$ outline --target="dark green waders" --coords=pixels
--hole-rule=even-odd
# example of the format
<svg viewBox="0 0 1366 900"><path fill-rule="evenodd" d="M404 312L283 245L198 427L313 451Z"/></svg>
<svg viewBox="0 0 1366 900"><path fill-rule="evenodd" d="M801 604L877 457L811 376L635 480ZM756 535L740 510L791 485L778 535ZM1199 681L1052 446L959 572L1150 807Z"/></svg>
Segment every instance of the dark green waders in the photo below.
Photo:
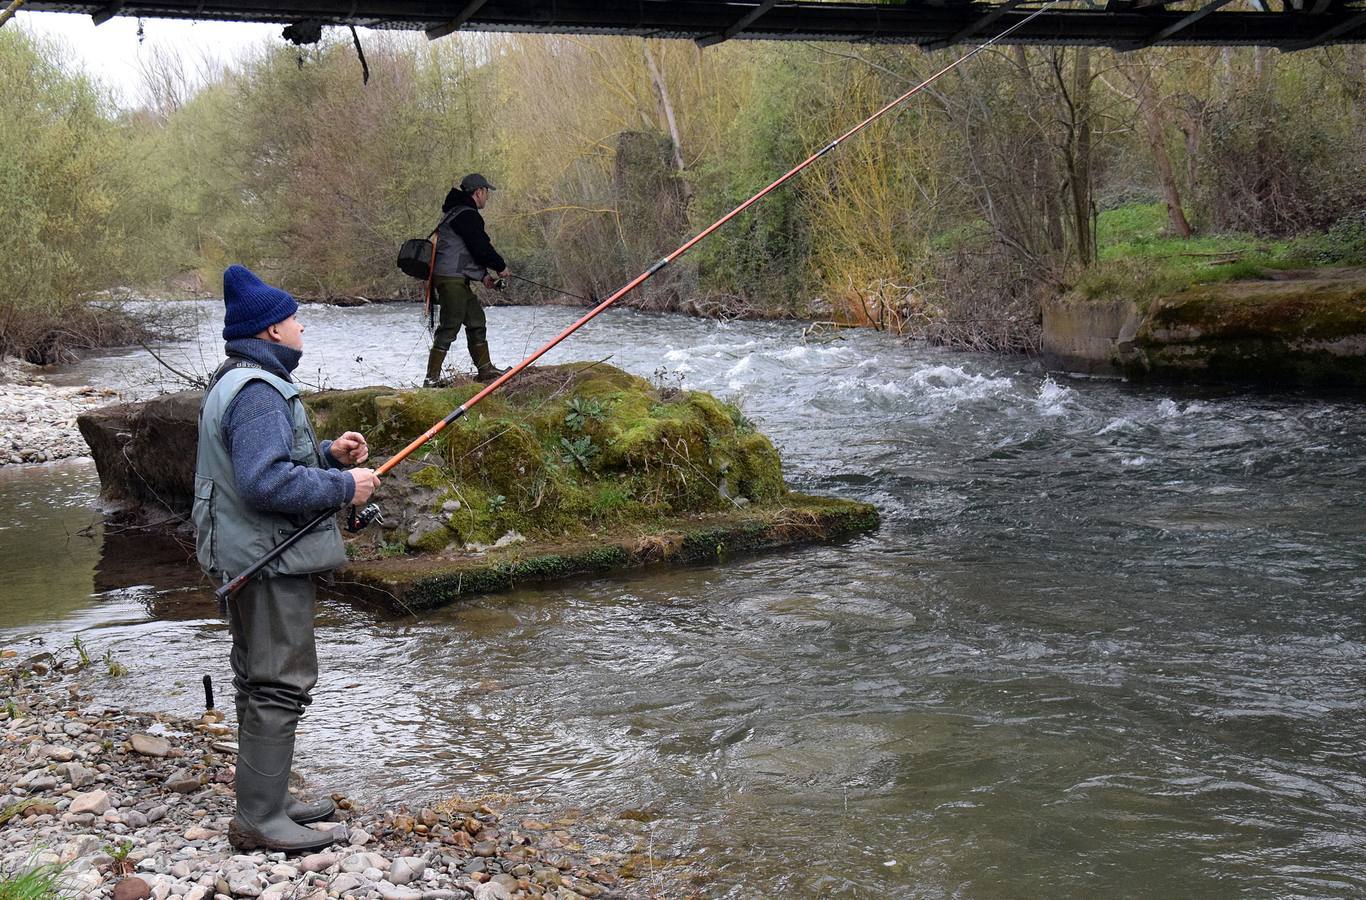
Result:
<svg viewBox="0 0 1366 900"><path fill-rule="evenodd" d="M438 322L429 356L424 386L434 386L439 383L441 370L450 347L463 325L469 354L477 369L477 380L488 381L500 376L503 372L492 364L487 343L487 323L484 309L466 277L436 276L433 281L435 300L439 308Z"/></svg>
<svg viewBox="0 0 1366 900"><path fill-rule="evenodd" d="M231 657L239 722L239 752L236 769L237 813L229 827L229 842L239 850L271 849L289 852L313 852L333 842L331 834L306 827L294 820L319 821L331 815L335 808L330 800L308 805L295 800L287 793L297 725L316 683L318 672L313 623L316 592L311 576L281 576L258 577L245 585L229 602L229 624L233 642Z"/></svg>

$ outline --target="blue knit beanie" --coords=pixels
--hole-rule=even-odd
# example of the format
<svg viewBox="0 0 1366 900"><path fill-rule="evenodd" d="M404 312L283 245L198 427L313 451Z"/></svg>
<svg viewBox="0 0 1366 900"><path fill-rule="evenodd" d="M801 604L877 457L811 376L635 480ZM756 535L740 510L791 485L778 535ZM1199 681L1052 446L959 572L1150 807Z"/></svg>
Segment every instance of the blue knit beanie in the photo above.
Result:
<svg viewBox="0 0 1366 900"><path fill-rule="evenodd" d="M244 266L234 264L225 269L223 278L225 311L223 335L224 341L253 336L296 313L298 309L297 301L287 292L266 284L255 274Z"/></svg>

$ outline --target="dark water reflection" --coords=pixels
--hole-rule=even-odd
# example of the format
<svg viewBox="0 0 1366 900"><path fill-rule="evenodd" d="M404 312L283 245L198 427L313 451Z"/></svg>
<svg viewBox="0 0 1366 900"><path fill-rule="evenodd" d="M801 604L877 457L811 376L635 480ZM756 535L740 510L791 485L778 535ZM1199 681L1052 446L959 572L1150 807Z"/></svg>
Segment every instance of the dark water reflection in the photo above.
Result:
<svg viewBox="0 0 1366 900"><path fill-rule="evenodd" d="M794 324L727 324L613 312L551 359L602 359L647 376L662 366L697 388L736 396L780 446L795 486L876 502L885 516L879 533L838 546L519 592L394 621L339 603L324 603L318 627L324 679L305 725L303 768L359 796L413 799L450 792L510 792L540 804L647 810L665 887L680 882L663 857L678 848L710 897L1358 896L1366 893L1365 632L1366 425L1357 402L1175 391L1049 378L1029 363L904 347L871 333L808 347ZM152 708L194 709L202 673L226 682L226 637L205 594L171 548L120 545L71 534L95 520L91 466L0 470L0 641L66 643L73 633L130 664L129 677L108 683L108 697ZM417 377L424 343L415 311L307 309L309 354L338 386ZM509 361L573 318L567 309L492 311L495 357ZM84 362L68 379L113 381L143 392L146 361L134 354ZM209 339L172 350L186 363L218 352Z"/></svg>

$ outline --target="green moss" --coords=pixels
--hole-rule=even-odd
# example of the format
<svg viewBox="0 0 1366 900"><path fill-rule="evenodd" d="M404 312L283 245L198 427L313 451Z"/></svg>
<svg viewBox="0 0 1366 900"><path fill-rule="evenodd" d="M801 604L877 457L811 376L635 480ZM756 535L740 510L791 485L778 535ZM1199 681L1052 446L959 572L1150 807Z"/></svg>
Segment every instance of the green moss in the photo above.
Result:
<svg viewBox="0 0 1366 900"><path fill-rule="evenodd" d="M1366 275L1357 279L1300 279L1263 285L1231 285L1195 287L1165 299L1154 307L1145 333L1180 327L1196 339L1279 338L1327 340L1366 334Z"/></svg>
<svg viewBox="0 0 1366 900"><path fill-rule="evenodd" d="M1130 376L1211 380L1321 387L1366 386L1366 270L1321 270L1313 276L1263 283L1235 283L1194 287L1155 302L1134 339L1135 352L1123 364Z"/></svg>
<svg viewBox="0 0 1366 900"><path fill-rule="evenodd" d="M788 495L777 450L734 405L697 391L662 394L645 380L603 364L535 368L455 422L388 476L387 487L399 508L385 510L394 523L380 541L352 541L355 577L382 594L386 577L397 580L410 604L426 605L458 594L506 587L520 580L545 580L659 559L700 560L811 537L788 518L794 495ZM322 431L365 431L377 460L395 452L481 389L468 383L447 389L396 391L379 387L318 395L310 400ZM829 510L821 510L817 535L842 533ZM492 548L511 531L525 539L479 555L471 547ZM399 556L384 549L396 546L408 549Z"/></svg>

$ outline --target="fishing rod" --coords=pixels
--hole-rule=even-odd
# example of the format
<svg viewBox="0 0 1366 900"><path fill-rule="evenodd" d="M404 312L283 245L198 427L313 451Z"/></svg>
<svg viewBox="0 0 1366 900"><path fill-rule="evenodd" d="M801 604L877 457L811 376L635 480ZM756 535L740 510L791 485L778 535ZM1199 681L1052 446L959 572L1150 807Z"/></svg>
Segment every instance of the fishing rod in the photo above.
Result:
<svg viewBox="0 0 1366 900"><path fill-rule="evenodd" d="M512 273L508 273L508 277L539 287L552 292L583 301L596 304L600 301L594 292L590 292L590 296L583 296Z"/></svg>
<svg viewBox="0 0 1366 900"><path fill-rule="evenodd" d="M598 304L552 339L493 381L391 457L375 470L378 476L384 475L494 392L616 302L693 248L731 220L890 111L968 60L992 46L1062 0L1050 0L1046 4L937 71L919 84L900 95L805 159L780 177L704 229L679 247L656 262ZM221 605L253 577L312 530L336 514L338 509L328 509L319 514L238 575L217 589L215 595ZM358 512L353 505L348 512L347 530L358 531L379 517L378 505L370 504Z"/></svg>

